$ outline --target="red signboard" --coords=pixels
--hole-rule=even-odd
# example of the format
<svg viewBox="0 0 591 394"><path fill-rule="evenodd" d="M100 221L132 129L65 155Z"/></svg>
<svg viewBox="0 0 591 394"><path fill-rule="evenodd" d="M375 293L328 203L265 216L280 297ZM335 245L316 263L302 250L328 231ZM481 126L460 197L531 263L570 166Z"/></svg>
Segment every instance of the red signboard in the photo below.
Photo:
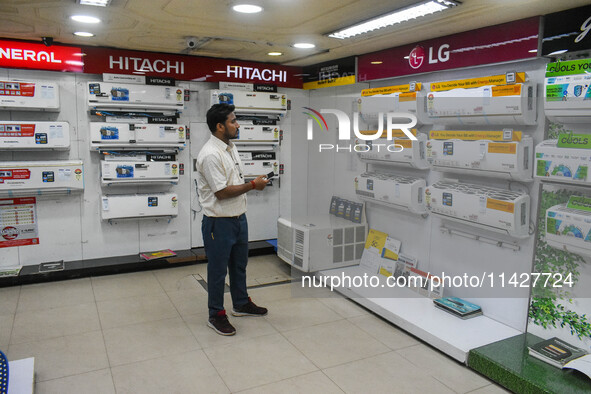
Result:
<svg viewBox="0 0 591 394"><path fill-rule="evenodd" d="M24 198L0 199L0 248L30 245L37 245L39 242L36 213L36 197L27 197Z"/></svg>
<svg viewBox="0 0 591 394"><path fill-rule="evenodd" d="M48 47L42 44L26 42L6 40L0 40L0 67L32 69L38 69L54 71L83 72L82 52L79 47L60 46L56 45Z"/></svg>
<svg viewBox="0 0 591 394"><path fill-rule="evenodd" d="M371 53L360 56L358 60L358 82L429 72L525 59L535 57L538 44L540 16L456 34L419 43L407 45Z"/></svg>

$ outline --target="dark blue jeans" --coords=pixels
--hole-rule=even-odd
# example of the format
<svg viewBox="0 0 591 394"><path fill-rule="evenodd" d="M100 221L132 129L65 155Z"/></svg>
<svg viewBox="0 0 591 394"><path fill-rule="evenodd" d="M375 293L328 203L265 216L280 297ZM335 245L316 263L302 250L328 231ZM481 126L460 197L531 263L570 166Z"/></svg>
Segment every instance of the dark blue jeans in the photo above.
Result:
<svg viewBox="0 0 591 394"><path fill-rule="evenodd" d="M207 271L208 299L209 317L214 316L220 311L224 310L224 294L226 273L229 273L231 295L233 306L238 307L244 305L248 302L248 297L246 285L246 269L248 258L248 228L246 214L236 217L213 217L203 216L202 225L202 233L205 251L208 259Z"/></svg>

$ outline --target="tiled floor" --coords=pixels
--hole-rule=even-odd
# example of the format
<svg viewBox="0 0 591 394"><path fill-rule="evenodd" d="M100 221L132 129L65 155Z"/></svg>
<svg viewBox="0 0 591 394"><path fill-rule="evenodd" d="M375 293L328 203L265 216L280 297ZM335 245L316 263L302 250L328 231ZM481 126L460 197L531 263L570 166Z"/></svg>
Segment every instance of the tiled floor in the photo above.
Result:
<svg viewBox="0 0 591 394"><path fill-rule="evenodd" d="M252 288L249 292L255 302L270 309L267 317L229 317L239 333L232 337L221 337L206 326L207 314L206 292L198 280L205 276L206 266L202 264L162 270L89 278L0 289L0 349L5 350L10 360L35 356L36 393L76 394L93 393L180 393L464 393L485 394L504 393L503 389L346 299L326 291L313 298L293 298L289 284ZM290 269L274 255L251 258L248 269L249 284L254 286L285 279ZM225 308L232 309L228 295Z"/></svg>

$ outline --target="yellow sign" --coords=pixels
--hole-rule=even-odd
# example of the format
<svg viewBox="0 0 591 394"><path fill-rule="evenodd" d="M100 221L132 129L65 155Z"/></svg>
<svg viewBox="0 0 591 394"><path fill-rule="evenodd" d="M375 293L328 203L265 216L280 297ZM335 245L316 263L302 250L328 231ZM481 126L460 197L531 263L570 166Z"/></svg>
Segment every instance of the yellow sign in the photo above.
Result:
<svg viewBox="0 0 591 394"><path fill-rule="evenodd" d="M393 143L401 146L404 148L412 148L413 142L413 140L407 139L402 140L398 139L396 140L394 140Z"/></svg>
<svg viewBox="0 0 591 394"><path fill-rule="evenodd" d="M362 90L361 93L362 97L371 96L381 94L404 93L411 92L410 87L410 83L405 85L398 85L378 88L366 89ZM415 88L412 92L420 91L422 87L422 83L415 83ZM415 97L416 99L416 94Z"/></svg>
<svg viewBox="0 0 591 394"><path fill-rule="evenodd" d="M429 134L429 139L445 140L449 139L470 140L486 140L502 142L510 140L504 138L506 132L502 131L458 131L446 130L442 131L432 130ZM512 137L510 141L521 141L522 137L522 131L511 131Z"/></svg>
<svg viewBox="0 0 591 394"><path fill-rule="evenodd" d="M514 203L510 202L487 198L487 201L486 208L491 209L497 210L510 213L514 213Z"/></svg>
<svg viewBox="0 0 591 394"><path fill-rule="evenodd" d="M355 75L351 75L353 76L342 77L311 82L305 82L303 85L303 89L305 90L322 88L354 84L356 83L356 79Z"/></svg>
<svg viewBox="0 0 591 394"><path fill-rule="evenodd" d="M387 240L388 234L379 231L374 229L370 229L366 240L365 249L370 249L375 248L380 255Z"/></svg>
<svg viewBox="0 0 591 394"><path fill-rule="evenodd" d="M459 88L472 88L493 85L505 85L508 83L505 74L478 78L439 82L431 83L430 89L432 92L437 91L444 91ZM525 82L525 72L516 73L514 83L521 83Z"/></svg>
<svg viewBox="0 0 591 394"><path fill-rule="evenodd" d="M517 144L513 143L489 143L488 146L488 152L491 153L512 154L516 154L516 150Z"/></svg>
<svg viewBox="0 0 591 394"><path fill-rule="evenodd" d="M494 97L509 96L513 96L520 95L521 93L521 86L523 85L507 85L505 86L496 86L492 88L492 96Z"/></svg>
<svg viewBox="0 0 591 394"><path fill-rule="evenodd" d="M392 137L395 138L405 138L407 137L405 133L400 129L393 129L392 132ZM377 130L360 130L360 134L365 135L375 135L377 132ZM417 135L417 129L410 129L411 134L415 136ZM387 131L383 131L383 132L380 138L387 138Z"/></svg>

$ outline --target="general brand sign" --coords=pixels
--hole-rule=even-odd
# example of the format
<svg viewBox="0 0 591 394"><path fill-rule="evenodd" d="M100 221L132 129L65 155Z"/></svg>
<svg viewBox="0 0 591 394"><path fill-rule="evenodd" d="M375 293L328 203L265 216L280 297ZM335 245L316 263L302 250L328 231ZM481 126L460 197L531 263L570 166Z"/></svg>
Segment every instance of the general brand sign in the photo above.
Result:
<svg viewBox="0 0 591 394"><path fill-rule="evenodd" d="M0 40L0 67L7 67L33 69L39 69L57 71L82 72L83 67L81 47L54 46L48 47L42 44L5 40Z"/></svg>

